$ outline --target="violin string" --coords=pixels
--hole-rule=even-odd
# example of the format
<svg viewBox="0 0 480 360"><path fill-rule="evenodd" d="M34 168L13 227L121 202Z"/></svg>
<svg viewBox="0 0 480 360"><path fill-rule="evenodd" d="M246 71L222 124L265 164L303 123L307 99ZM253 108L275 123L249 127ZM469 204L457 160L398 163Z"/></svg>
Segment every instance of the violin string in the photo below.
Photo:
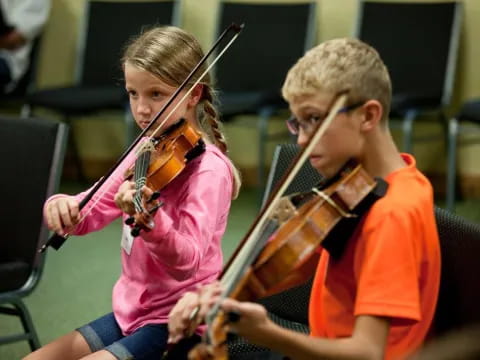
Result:
<svg viewBox="0 0 480 360"><path fill-rule="evenodd" d="M250 255L256 246L262 247L265 245L260 243L258 234L260 233L259 229L264 230L271 213L275 209L280 198L297 174L312 151L314 146L316 145L335 117L340 108L346 103L347 94L341 94L334 103L327 117L322 124L318 126L310 141L278 189L274 194L267 207L261 215L256 226L247 239L244 246L240 249L237 257L233 260L231 265L226 271L221 280L222 285L226 289L222 295L222 299L227 296L227 290L231 291L232 287L236 285L238 280L239 269L245 269L250 259Z"/></svg>
<svg viewBox="0 0 480 360"><path fill-rule="evenodd" d="M250 239L256 239L256 241L247 241L244 246L245 250L239 252L238 257L246 257L252 253L254 244L255 243L262 240L262 235L265 234L270 222L266 221L259 225L259 230L256 232L251 234ZM221 279L221 283L224 288L226 293L231 292L232 288L236 283L234 274L235 276L240 268L240 264L244 262L239 260L232 263L232 271L227 271Z"/></svg>
<svg viewBox="0 0 480 360"><path fill-rule="evenodd" d="M184 95L167 115L164 119L148 138L151 141L154 137L160 130L166 122L173 114L176 110L190 94L193 90L201 81L208 73L211 69L223 55L226 51L236 39L240 35L237 32L232 38L225 46L221 51L212 61L212 62L187 91ZM80 223L90 214L93 209L98 203L105 193L109 190L112 183L106 183L103 190L99 190L96 198L91 201L91 205L84 211L79 220L78 223ZM149 146L150 141L146 141L141 143L136 153L142 153ZM69 232L63 236L69 236Z"/></svg>
<svg viewBox="0 0 480 360"><path fill-rule="evenodd" d="M146 150L145 152L141 153L137 159L135 163L134 173L135 189L136 191L133 200L135 206L136 212L142 212L143 208L141 199L142 197L140 190L146 183L146 178L151 152Z"/></svg>
<svg viewBox="0 0 480 360"><path fill-rule="evenodd" d="M111 189L110 188L113 184L113 182L108 184L108 182L102 185L102 186L97 193L95 197L91 200L86 208L81 211L81 215L78 221L77 226L91 213L98 203L104 196L107 191ZM127 167L127 169L131 167L130 163ZM65 234L64 236L69 236L69 234Z"/></svg>
<svg viewBox="0 0 480 360"><path fill-rule="evenodd" d="M259 220L258 228L265 229L266 223L272 211L276 208L277 202L298 172L315 145L328 127L338 111L343 105L346 99L346 95L341 95L336 101L333 106L329 116L325 120L321 126L314 135L304 151L302 156L298 159L296 163L283 183L276 193L274 198L270 202L268 207L264 212ZM250 236L245 246L240 250L239 254L232 264L232 275L228 275L229 271L225 272L226 281L225 285L231 286L230 282L236 283L235 279L232 278L233 274L238 273L238 268L245 268L245 262L255 246L257 246L258 241L253 241L258 238L259 230L255 229Z"/></svg>

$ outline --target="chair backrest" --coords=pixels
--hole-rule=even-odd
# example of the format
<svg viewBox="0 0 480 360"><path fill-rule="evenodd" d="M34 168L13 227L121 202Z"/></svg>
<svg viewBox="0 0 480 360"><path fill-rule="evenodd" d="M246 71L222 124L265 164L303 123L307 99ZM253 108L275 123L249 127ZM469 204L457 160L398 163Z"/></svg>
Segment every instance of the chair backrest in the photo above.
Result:
<svg viewBox="0 0 480 360"><path fill-rule="evenodd" d="M277 146L274 151L272 162L265 189L264 193L263 204L265 204L278 182L287 170L290 164L299 151L299 147L295 144L291 143L292 144L282 144ZM284 195L286 195L298 192L303 192L307 191L320 182L322 178L320 174L311 166L309 162L306 162L287 189Z"/></svg>
<svg viewBox="0 0 480 360"><path fill-rule="evenodd" d="M32 290L36 282L32 281L32 277L39 278L43 262L43 256L37 253L37 249L47 240L48 231L43 222L43 206L46 198L57 192L63 164L67 134L67 125L49 120L36 118L12 118L0 116L0 153L4 154L0 167L2 186L0 186L0 197L3 203L0 218L0 225L2 229L0 246L0 292L19 290L28 292Z"/></svg>
<svg viewBox="0 0 480 360"><path fill-rule="evenodd" d="M86 13L79 43L77 83L82 85L95 86L109 86L116 85L123 78L120 63L123 47L131 37L138 34L144 29L157 25L179 25L179 17L180 0L141 1L123 1L89 0L86 4Z"/></svg>
<svg viewBox="0 0 480 360"><path fill-rule="evenodd" d="M315 15L316 1L312 1L289 3L247 3L220 1L217 23L217 36L232 22L239 24L244 23L245 27L240 36L223 56L214 69L216 85L222 92L263 92L274 97L280 94L280 89L287 71L303 53L314 45L315 37Z"/></svg>
<svg viewBox="0 0 480 360"><path fill-rule="evenodd" d="M438 303L435 316L435 333L439 335L450 331L468 327L480 323L480 287L478 282L480 249L480 225L470 222L459 216L437 207L435 211L441 246L442 266L441 284Z"/></svg>
<svg viewBox="0 0 480 360"><path fill-rule="evenodd" d="M389 70L393 86L393 109L397 103L400 107L436 107L448 105L451 99L461 25L463 4L457 1L421 2L384 2L360 0L356 30L356 37L373 46L379 53Z"/></svg>

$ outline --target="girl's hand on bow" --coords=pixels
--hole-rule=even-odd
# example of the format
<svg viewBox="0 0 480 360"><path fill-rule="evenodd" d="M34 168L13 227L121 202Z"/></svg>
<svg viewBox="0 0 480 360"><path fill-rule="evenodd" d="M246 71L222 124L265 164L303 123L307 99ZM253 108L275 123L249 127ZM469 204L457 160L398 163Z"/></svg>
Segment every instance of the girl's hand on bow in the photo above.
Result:
<svg viewBox="0 0 480 360"><path fill-rule="evenodd" d="M51 200L47 203L46 210L46 222L49 229L62 236L66 233L70 232L79 221L79 202L73 197L67 196L63 196Z"/></svg>

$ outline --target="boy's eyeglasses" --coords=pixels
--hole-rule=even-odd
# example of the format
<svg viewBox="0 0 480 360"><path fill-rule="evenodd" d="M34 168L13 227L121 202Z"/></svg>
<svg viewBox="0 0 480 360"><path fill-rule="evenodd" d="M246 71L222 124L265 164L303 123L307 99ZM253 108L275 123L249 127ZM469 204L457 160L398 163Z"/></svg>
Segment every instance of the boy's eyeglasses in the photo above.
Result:
<svg viewBox="0 0 480 360"><path fill-rule="evenodd" d="M292 115L291 117L286 120L287 127L289 131L292 135L298 135L301 128L304 133L308 134L312 132L319 121L323 121L329 114L328 112L322 117L313 116L305 120L299 121L296 117ZM357 108L365 104L366 102L362 101L343 107L337 111L337 114L344 113L348 112Z"/></svg>

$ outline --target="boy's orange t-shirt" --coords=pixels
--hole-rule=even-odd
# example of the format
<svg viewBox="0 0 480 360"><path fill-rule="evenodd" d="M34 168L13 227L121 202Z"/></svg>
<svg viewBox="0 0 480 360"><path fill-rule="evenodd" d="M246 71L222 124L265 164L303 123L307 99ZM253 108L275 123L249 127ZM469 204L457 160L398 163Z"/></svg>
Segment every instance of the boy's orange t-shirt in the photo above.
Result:
<svg viewBox="0 0 480 360"><path fill-rule="evenodd" d="M407 166L388 175L385 180L389 183L386 195L375 202L349 240L344 253L339 260L332 259L325 250L321 251L320 259L315 275L309 307L309 320L312 336L318 337L335 338L348 337L352 335L355 317L359 315L369 315L387 317L392 320L384 359L395 359L402 358L416 349L422 344L431 326L438 296L440 277L440 248L434 213L433 192L430 182L417 170L414 159L411 155L401 154Z"/></svg>

